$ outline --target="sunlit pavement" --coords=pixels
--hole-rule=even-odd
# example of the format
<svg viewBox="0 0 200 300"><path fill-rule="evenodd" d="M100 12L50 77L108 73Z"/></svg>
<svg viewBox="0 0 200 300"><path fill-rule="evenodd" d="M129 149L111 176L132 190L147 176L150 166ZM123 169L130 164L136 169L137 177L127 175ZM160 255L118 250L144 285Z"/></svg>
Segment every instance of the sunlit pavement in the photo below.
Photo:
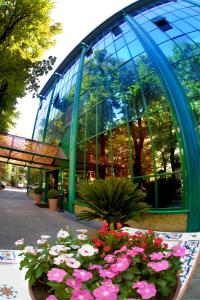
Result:
<svg viewBox="0 0 200 300"><path fill-rule="evenodd" d="M24 189L21 188L7 187L2 191L10 191L15 192L19 192L23 193L21 192L26 193L27 191L27 190L23 188Z"/></svg>
<svg viewBox="0 0 200 300"><path fill-rule="evenodd" d="M80 221L82 222L76 222L76 218L72 215L68 213L53 212L46 208L40 208L34 205L34 201L27 197L27 193L26 189L21 189L8 187L0 192L0 249L15 249L14 242L18 239L23 238L25 239L25 243L30 245L40 238L41 234L46 234L52 236L52 238L55 238L57 233L60 228L66 228L66 226L69 226L70 230L85 228L89 230L92 235L100 225L94 222Z"/></svg>

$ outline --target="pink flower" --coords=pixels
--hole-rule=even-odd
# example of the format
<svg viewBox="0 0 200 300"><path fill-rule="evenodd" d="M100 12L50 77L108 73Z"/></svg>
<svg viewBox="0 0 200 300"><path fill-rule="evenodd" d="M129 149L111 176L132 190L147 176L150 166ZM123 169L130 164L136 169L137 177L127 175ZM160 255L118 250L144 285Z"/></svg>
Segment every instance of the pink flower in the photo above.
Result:
<svg viewBox="0 0 200 300"><path fill-rule="evenodd" d="M161 260L164 256L162 252L156 252L158 253L155 252L151 254L150 253L151 260Z"/></svg>
<svg viewBox="0 0 200 300"><path fill-rule="evenodd" d="M125 261L129 263L130 264L131 263L131 259L125 254L121 255L117 260L117 262L121 262Z"/></svg>
<svg viewBox="0 0 200 300"><path fill-rule="evenodd" d="M159 272L165 270L169 268L169 264L167 260L163 260L161 261L156 263L152 262L148 263L147 266L151 268L156 272Z"/></svg>
<svg viewBox="0 0 200 300"><path fill-rule="evenodd" d="M119 293L120 290L118 285L117 284L113 284L111 279L105 279L102 283L103 286L108 286L112 287L114 292Z"/></svg>
<svg viewBox="0 0 200 300"><path fill-rule="evenodd" d="M117 294L114 290L113 287L104 285L100 286L98 288L94 289L93 294L94 295L96 300L116 300L117 298Z"/></svg>
<svg viewBox="0 0 200 300"><path fill-rule="evenodd" d="M88 290L73 290L71 300L93 300L94 298Z"/></svg>
<svg viewBox="0 0 200 300"><path fill-rule="evenodd" d="M82 281L87 281L92 278L93 274L92 276L92 273L81 269L78 269L74 271L73 276L81 280Z"/></svg>
<svg viewBox="0 0 200 300"><path fill-rule="evenodd" d="M122 272L124 271L129 267L129 263L125 260L120 260L122 261L117 261L115 264L111 265L110 270L114 272Z"/></svg>
<svg viewBox="0 0 200 300"><path fill-rule="evenodd" d="M113 255L106 255L104 258L105 261L109 263L113 263L115 259L115 256Z"/></svg>
<svg viewBox="0 0 200 300"><path fill-rule="evenodd" d="M135 247L132 248L133 251L137 253L143 253L144 252L144 248L135 246Z"/></svg>
<svg viewBox="0 0 200 300"><path fill-rule="evenodd" d="M73 278L69 278L66 280L66 284L74 289L80 289L82 285L82 283L80 279Z"/></svg>
<svg viewBox="0 0 200 300"><path fill-rule="evenodd" d="M173 255L179 257L183 257L184 256L186 251L185 247L179 245L175 245L173 248Z"/></svg>
<svg viewBox="0 0 200 300"><path fill-rule="evenodd" d="M115 277L118 273L117 272L113 272L109 270L105 270L101 269L99 271L99 275L104 278L104 277L111 278Z"/></svg>
<svg viewBox="0 0 200 300"><path fill-rule="evenodd" d="M139 281L141 282L137 282L133 284L132 288L145 288L146 287L148 283L145 281Z"/></svg>
<svg viewBox="0 0 200 300"><path fill-rule="evenodd" d="M137 289L137 293L141 295L142 299L149 299L155 296L157 291L156 290L155 285L153 284L148 284L146 281L146 285L144 285L141 287Z"/></svg>
<svg viewBox="0 0 200 300"><path fill-rule="evenodd" d="M46 300L59 300L53 295L51 295L47 297Z"/></svg>
<svg viewBox="0 0 200 300"><path fill-rule="evenodd" d="M98 270L102 269L102 266L101 265L91 264L90 264L88 268L90 270L97 269Z"/></svg>
<svg viewBox="0 0 200 300"><path fill-rule="evenodd" d="M58 282L62 282L67 273L64 270L56 268L52 268L47 274L48 278L48 280Z"/></svg>

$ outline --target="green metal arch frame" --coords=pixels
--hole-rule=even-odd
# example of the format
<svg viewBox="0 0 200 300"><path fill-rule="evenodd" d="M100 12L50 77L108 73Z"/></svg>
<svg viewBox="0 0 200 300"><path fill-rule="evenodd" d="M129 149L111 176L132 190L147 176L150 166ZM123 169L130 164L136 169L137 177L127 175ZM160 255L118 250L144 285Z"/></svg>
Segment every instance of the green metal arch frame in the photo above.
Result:
<svg viewBox="0 0 200 300"><path fill-rule="evenodd" d="M79 107L80 93L82 81L83 68L86 51L87 51L88 47L86 44L82 43L82 51L80 57L79 66L77 74L76 86L74 98L74 102L73 109L71 125L70 140L69 161L69 202L68 206L69 212L74 212L75 191L76 169L76 151L77 141L78 119L78 113Z"/></svg>
<svg viewBox="0 0 200 300"><path fill-rule="evenodd" d="M130 26L142 44L158 71L158 74L161 80L170 105L173 109L176 118L180 127L183 143L188 179L188 190L190 198L189 207L189 211L187 229L189 231L196 231L200 230L200 220L199 216L200 212L200 189L199 191L200 183L200 146L196 128L195 127L195 122L193 113L190 108L185 95L173 71L162 52L153 40L141 27L131 16L125 14L124 18Z"/></svg>

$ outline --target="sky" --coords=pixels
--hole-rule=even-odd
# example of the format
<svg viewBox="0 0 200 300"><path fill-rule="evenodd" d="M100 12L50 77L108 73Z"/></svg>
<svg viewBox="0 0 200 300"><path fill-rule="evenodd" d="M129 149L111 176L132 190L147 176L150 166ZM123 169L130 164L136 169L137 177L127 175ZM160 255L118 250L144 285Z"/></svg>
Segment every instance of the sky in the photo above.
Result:
<svg viewBox="0 0 200 300"><path fill-rule="evenodd" d="M100 24L119 10L136 1L134 0L69 0L54 0L55 8L52 14L52 19L56 22L61 22L63 30L61 34L56 37L56 45L46 52L44 58L48 57L49 55L56 56L57 60L54 66L54 71L73 48L87 35ZM25 97L18 100L17 110L20 111L20 116L17 122L16 127L9 131L10 133L29 138L31 138L36 114L38 106L38 99L33 99L31 93ZM52 72L45 76L41 80L41 90L45 83L52 74Z"/></svg>

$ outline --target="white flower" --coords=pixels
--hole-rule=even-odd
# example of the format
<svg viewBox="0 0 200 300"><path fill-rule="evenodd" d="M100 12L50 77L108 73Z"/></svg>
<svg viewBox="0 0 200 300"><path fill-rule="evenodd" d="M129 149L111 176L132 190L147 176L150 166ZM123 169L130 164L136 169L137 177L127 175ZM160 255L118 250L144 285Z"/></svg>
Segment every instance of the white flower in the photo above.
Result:
<svg viewBox="0 0 200 300"><path fill-rule="evenodd" d="M70 236L68 232L63 230L62 228L58 233L57 236L57 238L65 238Z"/></svg>
<svg viewBox="0 0 200 300"><path fill-rule="evenodd" d="M49 254L55 256L57 256L61 252L66 251L71 249L68 247L63 246L65 245L54 245L56 246L52 246L49 251Z"/></svg>
<svg viewBox="0 0 200 300"><path fill-rule="evenodd" d="M37 253L37 249L31 246L26 246L23 251L25 252L23 253L30 253L34 255L38 254Z"/></svg>
<svg viewBox="0 0 200 300"><path fill-rule="evenodd" d="M44 239L39 239L39 241L38 239L36 243L39 245L42 245L46 243L47 241Z"/></svg>
<svg viewBox="0 0 200 300"><path fill-rule="evenodd" d="M65 257L62 255L59 256L54 259L54 264L59 265L65 262L66 261L66 257Z"/></svg>
<svg viewBox="0 0 200 300"><path fill-rule="evenodd" d="M70 247L74 250L76 250L80 248L80 246L78 245L70 245Z"/></svg>
<svg viewBox="0 0 200 300"><path fill-rule="evenodd" d="M74 258L67 258L66 261L66 265L71 268L75 268L73 269L78 268L81 266L81 263L77 260Z"/></svg>
<svg viewBox="0 0 200 300"><path fill-rule="evenodd" d="M51 237L52 236L46 235L41 235L41 239L47 239Z"/></svg>
<svg viewBox="0 0 200 300"><path fill-rule="evenodd" d="M15 245L18 246L19 245L23 245L24 243L24 239L20 239L20 240L15 241Z"/></svg>
<svg viewBox="0 0 200 300"><path fill-rule="evenodd" d="M92 256L94 255L96 251L94 247L89 244L87 244L83 245L79 250L78 248L78 253L83 256Z"/></svg>
<svg viewBox="0 0 200 300"><path fill-rule="evenodd" d="M78 229L75 231L83 233L87 233L89 231L86 229Z"/></svg>
<svg viewBox="0 0 200 300"><path fill-rule="evenodd" d="M71 257L75 254L71 253L68 253L70 254L63 254L59 256L54 259L54 263L57 265L59 265L65 262L67 264L68 259L70 258L71 260Z"/></svg>
<svg viewBox="0 0 200 300"><path fill-rule="evenodd" d="M77 237L79 240L87 240L89 238L84 234L78 234Z"/></svg>

